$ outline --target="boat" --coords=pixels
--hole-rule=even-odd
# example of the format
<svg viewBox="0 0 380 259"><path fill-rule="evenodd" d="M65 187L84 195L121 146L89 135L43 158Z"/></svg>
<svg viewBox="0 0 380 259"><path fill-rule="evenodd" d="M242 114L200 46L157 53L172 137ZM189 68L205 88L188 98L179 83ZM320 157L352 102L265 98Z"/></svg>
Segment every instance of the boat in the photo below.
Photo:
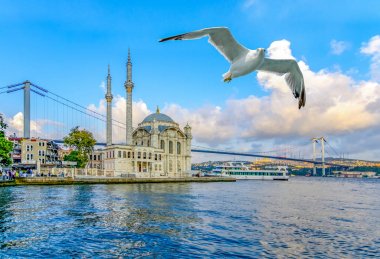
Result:
<svg viewBox="0 0 380 259"><path fill-rule="evenodd" d="M289 174L286 166L277 166L267 167L263 169L251 169L243 163L239 162L228 162L222 165L217 166L213 169L211 175L215 176L226 177L232 177L238 180L289 180Z"/></svg>

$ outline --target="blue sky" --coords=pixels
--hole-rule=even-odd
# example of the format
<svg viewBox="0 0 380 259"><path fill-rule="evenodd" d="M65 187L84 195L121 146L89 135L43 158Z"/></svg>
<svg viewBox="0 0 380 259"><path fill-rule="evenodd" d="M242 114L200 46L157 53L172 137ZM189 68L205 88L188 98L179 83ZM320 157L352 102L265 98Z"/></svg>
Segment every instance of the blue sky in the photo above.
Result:
<svg viewBox="0 0 380 259"><path fill-rule="evenodd" d="M238 41L249 48L268 47L276 40L289 40L293 58L305 62L312 72L327 71L332 74L339 73L349 77L356 82L373 80L370 68L373 56L363 54L361 48L380 32L380 1L265 1L261 0L233 1L48 1L35 0L23 1L0 0L0 87L27 79L69 99L87 106L91 104L98 105L104 94L100 86L105 80L108 64L110 64L113 81L113 94L124 96L125 66L128 48L131 49L133 63L134 99L143 101L151 112L156 106L169 107L175 105L192 112L200 111L205 107L220 107L223 111L227 108L229 100L244 100L252 96L263 98L272 95L272 89L261 85L255 73L234 80L229 84L222 83L221 75L228 70L228 63L205 39L192 41L157 43L160 38L212 26L228 26ZM6 96L0 94L0 111L10 118L22 110L20 93ZM269 139L258 145L259 134L254 133L249 140L262 148ZM347 132L325 132L337 138L347 136ZM239 137L228 144L239 143ZM287 138L277 141L286 142Z"/></svg>

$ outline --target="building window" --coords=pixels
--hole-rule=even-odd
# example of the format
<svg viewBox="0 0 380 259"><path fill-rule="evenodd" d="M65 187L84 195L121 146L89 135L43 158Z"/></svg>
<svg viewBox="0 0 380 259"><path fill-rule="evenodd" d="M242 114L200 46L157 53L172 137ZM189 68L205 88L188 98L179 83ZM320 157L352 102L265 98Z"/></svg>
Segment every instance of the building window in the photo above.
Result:
<svg viewBox="0 0 380 259"><path fill-rule="evenodd" d="M45 159L42 159L42 163L44 164L45 163Z"/></svg>
<svg viewBox="0 0 380 259"><path fill-rule="evenodd" d="M173 154L173 142L171 141L169 141L169 153L172 154Z"/></svg>
<svg viewBox="0 0 380 259"><path fill-rule="evenodd" d="M123 151L123 158L126 158L126 151Z"/></svg>
<svg viewBox="0 0 380 259"><path fill-rule="evenodd" d="M128 158L130 158L131 154L131 152L128 152Z"/></svg>
<svg viewBox="0 0 380 259"><path fill-rule="evenodd" d="M149 155L148 159L151 159L152 158L152 154L150 152Z"/></svg>
<svg viewBox="0 0 380 259"><path fill-rule="evenodd" d="M161 154L159 154L159 160L161 160Z"/></svg>
<svg viewBox="0 0 380 259"><path fill-rule="evenodd" d="M156 163L154 169L155 167L155 171L157 171L157 165Z"/></svg>
<svg viewBox="0 0 380 259"><path fill-rule="evenodd" d="M135 153L133 151L132 153L132 157L134 160L135 156Z"/></svg>
<svg viewBox="0 0 380 259"><path fill-rule="evenodd" d="M118 151L118 158L121 158L122 156L122 152L120 151Z"/></svg>
<svg viewBox="0 0 380 259"><path fill-rule="evenodd" d="M150 145L150 141L148 139L147 144L148 148Z"/></svg>
<svg viewBox="0 0 380 259"><path fill-rule="evenodd" d="M138 157L136 158L140 159L141 157L141 152L138 152Z"/></svg>
<svg viewBox="0 0 380 259"><path fill-rule="evenodd" d="M115 158L115 151L112 151L112 158Z"/></svg>
<svg viewBox="0 0 380 259"><path fill-rule="evenodd" d="M163 140L161 140L161 146L160 144L161 149L165 150L165 141Z"/></svg>
<svg viewBox="0 0 380 259"><path fill-rule="evenodd" d="M177 142L177 154L180 155L181 153L181 143L179 142Z"/></svg>
<svg viewBox="0 0 380 259"><path fill-rule="evenodd" d="M146 152L143 152L143 159L146 159Z"/></svg>
<svg viewBox="0 0 380 259"><path fill-rule="evenodd" d="M157 154L155 154L155 159L157 162Z"/></svg>
<svg viewBox="0 0 380 259"><path fill-rule="evenodd" d="M30 160L33 160L33 154L30 154Z"/></svg>
<svg viewBox="0 0 380 259"><path fill-rule="evenodd" d="M138 144L136 140L135 145L137 145Z"/></svg>
<svg viewBox="0 0 380 259"><path fill-rule="evenodd" d="M26 151L30 151L29 145L26 145Z"/></svg>

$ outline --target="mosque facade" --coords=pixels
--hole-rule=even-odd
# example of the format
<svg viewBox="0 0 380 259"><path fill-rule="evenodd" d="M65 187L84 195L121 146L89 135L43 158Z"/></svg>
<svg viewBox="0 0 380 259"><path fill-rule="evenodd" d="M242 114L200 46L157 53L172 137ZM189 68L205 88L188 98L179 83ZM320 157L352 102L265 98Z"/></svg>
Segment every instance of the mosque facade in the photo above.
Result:
<svg viewBox="0 0 380 259"><path fill-rule="evenodd" d="M106 142L107 144L102 153L103 166L106 174L118 177L160 178L159 177L171 178L186 177L191 169L191 139L192 141L191 127L187 124L183 129L170 117L160 112L158 108L155 113L148 115L134 130L132 127L132 96L134 85L132 78L132 64L130 54L128 51L127 74L127 78L124 85L126 90L126 144L112 144L112 104L111 81L110 71L108 68L107 85L107 92L105 96L107 103L107 113Z"/></svg>

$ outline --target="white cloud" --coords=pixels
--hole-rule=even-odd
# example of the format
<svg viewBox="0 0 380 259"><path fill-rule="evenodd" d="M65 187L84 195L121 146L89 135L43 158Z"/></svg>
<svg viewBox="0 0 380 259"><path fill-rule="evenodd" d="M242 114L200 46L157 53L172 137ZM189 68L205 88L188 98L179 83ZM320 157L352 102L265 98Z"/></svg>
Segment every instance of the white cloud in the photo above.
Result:
<svg viewBox="0 0 380 259"><path fill-rule="evenodd" d="M339 55L343 53L345 51L350 47L350 44L348 42L342 41L338 41L334 39L330 42L331 53L335 55Z"/></svg>
<svg viewBox="0 0 380 259"><path fill-rule="evenodd" d="M380 35L377 35L373 37L367 43L363 43L363 45L361 49L361 53L371 56L372 56L371 60L371 64L370 67L372 79L378 82L380 82Z"/></svg>
<svg viewBox="0 0 380 259"><path fill-rule="evenodd" d="M57 129L61 129L64 127L64 123L45 119L39 119L35 120L30 120L30 137L40 137L50 139L57 139L61 138L61 132ZM8 125L7 132L8 135L16 134L19 138L24 135L23 128L24 125L23 120L23 112L19 112L13 116L9 118L5 117L5 121ZM50 126L56 130L50 130L50 131L45 128L48 126Z"/></svg>

